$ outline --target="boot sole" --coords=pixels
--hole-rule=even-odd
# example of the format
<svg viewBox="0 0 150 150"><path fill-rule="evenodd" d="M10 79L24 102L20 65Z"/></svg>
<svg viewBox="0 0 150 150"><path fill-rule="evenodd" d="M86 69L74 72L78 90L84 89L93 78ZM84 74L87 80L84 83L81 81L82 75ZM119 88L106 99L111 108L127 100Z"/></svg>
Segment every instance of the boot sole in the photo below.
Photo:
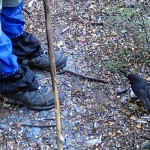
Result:
<svg viewBox="0 0 150 150"><path fill-rule="evenodd" d="M16 101L12 99L4 97L3 98L5 102L5 103L10 104L22 106L26 106L28 108L35 110L40 110L38 111L43 110L49 110L55 108L55 105L45 106L39 107L41 106L34 106L34 107L26 105L18 101ZM60 101L60 103L61 103L61 102Z"/></svg>

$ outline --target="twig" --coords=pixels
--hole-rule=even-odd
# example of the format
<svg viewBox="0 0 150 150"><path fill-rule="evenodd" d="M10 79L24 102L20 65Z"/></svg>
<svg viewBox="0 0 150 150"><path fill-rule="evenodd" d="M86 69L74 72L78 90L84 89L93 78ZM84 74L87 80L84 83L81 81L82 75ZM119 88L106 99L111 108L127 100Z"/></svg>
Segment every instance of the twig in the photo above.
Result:
<svg viewBox="0 0 150 150"><path fill-rule="evenodd" d="M134 144L137 145L137 138L135 132L133 132L134 138Z"/></svg>
<svg viewBox="0 0 150 150"><path fill-rule="evenodd" d="M65 69L62 70L64 71L57 73L60 74L67 73L71 73L72 74L80 77L88 80L95 81L103 83L108 83L111 81L107 80L109 81L101 79L94 77L81 74L71 70Z"/></svg>
<svg viewBox="0 0 150 150"><path fill-rule="evenodd" d="M9 135L5 135L6 143L6 150L9 150L9 146L8 142L9 144L9 139L10 133L9 128L7 134Z"/></svg>
<svg viewBox="0 0 150 150"><path fill-rule="evenodd" d="M21 124L22 126L35 127L44 128L55 127L57 125L38 125L26 124Z"/></svg>
<svg viewBox="0 0 150 150"><path fill-rule="evenodd" d="M39 121L50 120L56 120L52 118L38 118L34 120Z"/></svg>
<svg viewBox="0 0 150 150"><path fill-rule="evenodd" d="M67 27L61 31L61 35L62 34L71 28L69 27Z"/></svg>
<svg viewBox="0 0 150 150"><path fill-rule="evenodd" d="M142 136L144 135L140 136L140 138L144 138L145 139L150 140L150 136L144 136L146 135Z"/></svg>
<svg viewBox="0 0 150 150"><path fill-rule="evenodd" d="M102 22L92 22L91 25L105 26L104 25L104 23Z"/></svg>
<svg viewBox="0 0 150 150"><path fill-rule="evenodd" d="M23 10L30 18L29 14L30 16L30 13L27 9L23 8Z"/></svg>

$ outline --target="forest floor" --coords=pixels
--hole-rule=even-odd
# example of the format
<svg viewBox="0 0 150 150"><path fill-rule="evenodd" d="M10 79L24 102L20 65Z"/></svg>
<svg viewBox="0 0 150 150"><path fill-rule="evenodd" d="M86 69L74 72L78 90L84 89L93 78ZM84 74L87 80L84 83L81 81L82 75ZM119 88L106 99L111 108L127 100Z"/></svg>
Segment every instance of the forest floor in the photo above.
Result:
<svg viewBox="0 0 150 150"><path fill-rule="evenodd" d="M108 65L109 60L115 59L113 54L115 50L121 48L116 45L117 41L123 42L125 37L125 36L120 37L115 31L110 29L109 26L110 20L107 14L100 12L100 4L95 0L82 1L61 0L51 4L54 43L54 48L68 56L68 60L66 68L78 72L78 73L93 76L110 82L108 83L103 83L90 81L68 73L58 75L59 86L65 95L65 98L61 106L62 131L65 139L63 146L64 150L141 150L141 143L150 140L150 115L145 111L142 103L138 100L132 100L130 96L130 86L127 79L117 71L111 71ZM0 150L53 150L57 149L56 138L56 132L55 111L54 109L47 111L36 111L23 107L6 104L1 99L0 112ZM29 13L23 12L26 21L25 30L36 35L37 38L41 40L42 47L47 50L47 43L44 16L43 1L38 1L30 7L29 3L25 3L25 8ZM150 81L150 73L149 66L146 64L134 62L130 63L129 70L134 73L139 73L146 79ZM50 72L34 70L36 74L40 84L44 85L51 84ZM120 93L118 94L119 91L125 89L126 92ZM109 44L110 40L114 45Z"/></svg>

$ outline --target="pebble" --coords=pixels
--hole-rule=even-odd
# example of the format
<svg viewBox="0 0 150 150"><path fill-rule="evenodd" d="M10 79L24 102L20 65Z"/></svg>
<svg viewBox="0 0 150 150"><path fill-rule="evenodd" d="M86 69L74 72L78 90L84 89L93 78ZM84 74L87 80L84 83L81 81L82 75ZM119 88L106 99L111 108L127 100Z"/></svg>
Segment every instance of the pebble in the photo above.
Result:
<svg viewBox="0 0 150 150"><path fill-rule="evenodd" d="M129 98L125 95L122 95L120 98L122 103L126 103L128 99Z"/></svg>
<svg viewBox="0 0 150 150"><path fill-rule="evenodd" d="M127 92L127 88L118 88L117 91L117 95L123 94Z"/></svg>
<svg viewBox="0 0 150 150"><path fill-rule="evenodd" d="M95 139L87 140L86 143L87 146L95 145L96 144L100 144L102 141L101 137L97 139Z"/></svg>

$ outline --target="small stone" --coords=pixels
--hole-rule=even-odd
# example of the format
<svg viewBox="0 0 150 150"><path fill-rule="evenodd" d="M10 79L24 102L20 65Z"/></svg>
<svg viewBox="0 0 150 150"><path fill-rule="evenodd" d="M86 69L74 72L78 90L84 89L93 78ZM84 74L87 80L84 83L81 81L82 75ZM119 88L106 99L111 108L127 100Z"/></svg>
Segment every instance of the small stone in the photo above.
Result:
<svg viewBox="0 0 150 150"><path fill-rule="evenodd" d="M125 29L120 32L123 33L123 34L128 32L129 31Z"/></svg>
<svg viewBox="0 0 150 150"><path fill-rule="evenodd" d="M148 140L145 141L141 143L141 148L144 149L150 149L150 141Z"/></svg>
<svg viewBox="0 0 150 150"><path fill-rule="evenodd" d="M0 128L2 129L6 129L10 127L6 124L0 124Z"/></svg>
<svg viewBox="0 0 150 150"><path fill-rule="evenodd" d="M116 145L117 148L121 147L120 143L117 142Z"/></svg>
<svg viewBox="0 0 150 150"><path fill-rule="evenodd" d="M0 129L0 137L4 135L2 134L3 132L3 130Z"/></svg>
<svg viewBox="0 0 150 150"><path fill-rule="evenodd" d="M101 137L97 139L95 139L87 140L86 142L87 146L95 145L96 144L100 144L102 142Z"/></svg>
<svg viewBox="0 0 150 150"><path fill-rule="evenodd" d="M83 16L84 18L89 19L89 16L86 12Z"/></svg>
<svg viewBox="0 0 150 150"><path fill-rule="evenodd" d="M121 102L125 103L126 101L127 103L128 97L126 95L122 95L124 96L121 96Z"/></svg>
<svg viewBox="0 0 150 150"><path fill-rule="evenodd" d="M119 95L127 92L127 88L118 88L117 91L117 95Z"/></svg>

